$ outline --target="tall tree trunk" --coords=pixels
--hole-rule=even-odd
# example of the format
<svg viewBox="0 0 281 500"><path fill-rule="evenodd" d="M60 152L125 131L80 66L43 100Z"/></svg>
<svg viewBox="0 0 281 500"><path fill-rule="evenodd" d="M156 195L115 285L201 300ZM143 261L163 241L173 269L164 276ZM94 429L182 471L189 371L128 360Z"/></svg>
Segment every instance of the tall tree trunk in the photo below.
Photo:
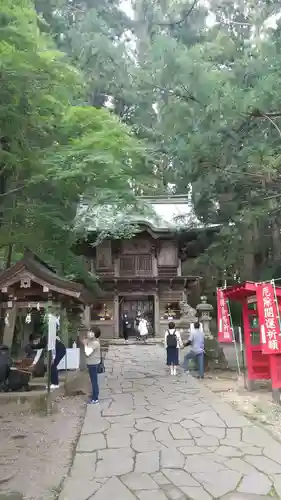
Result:
<svg viewBox="0 0 281 500"><path fill-rule="evenodd" d="M8 246L6 260L5 269L9 269L7 268L11 267L12 263L13 245L14 244L9 244Z"/></svg>
<svg viewBox="0 0 281 500"><path fill-rule="evenodd" d="M249 227L245 229L244 240L244 259L243 280L253 280L254 282L255 276L255 236L254 232L253 227Z"/></svg>

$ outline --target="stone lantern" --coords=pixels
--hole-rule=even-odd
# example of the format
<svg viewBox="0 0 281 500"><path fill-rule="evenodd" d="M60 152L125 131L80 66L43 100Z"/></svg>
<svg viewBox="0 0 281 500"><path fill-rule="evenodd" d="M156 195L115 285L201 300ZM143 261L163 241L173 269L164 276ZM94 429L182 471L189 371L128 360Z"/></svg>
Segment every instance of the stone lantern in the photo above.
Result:
<svg viewBox="0 0 281 500"><path fill-rule="evenodd" d="M183 338L184 339L188 337L188 333L190 330L191 324L195 323L197 320L196 310L194 309L188 304L186 295L187 294L183 293L182 298L179 305L180 305L181 317L179 321L179 326L182 330Z"/></svg>
<svg viewBox="0 0 281 500"><path fill-rule="evenodd" d="M198 318L200 322L202 325L204 333L206 338L213 338L210 331L210 326L211 320L212 318L211 313L213 310L213 306L207 302L207 296L203 296L199 299L201 299L201 303L196 306L196 309L198 314Z"/></svg>

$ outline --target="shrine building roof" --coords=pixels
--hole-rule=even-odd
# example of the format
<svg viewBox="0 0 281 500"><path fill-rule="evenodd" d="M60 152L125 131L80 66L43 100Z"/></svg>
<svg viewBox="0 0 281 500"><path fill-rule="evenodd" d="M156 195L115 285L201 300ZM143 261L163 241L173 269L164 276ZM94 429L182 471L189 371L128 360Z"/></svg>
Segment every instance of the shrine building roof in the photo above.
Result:
<svg viewBox="0 0 281 500"><path fill-rule="evenodd" d="M90 303L91 293L83 285L69 280L64 277L59 276L52 268L42 261L35 255L31 252L26 252L23 258L6 270L0 274L0 292L5 295L9 295L12 290L19 289L23 292L25 290L27 296L33 284L39 285L42 289L42 293L44 296L44 287L46 292L53 292L59 295L71 298L80 303ZM47 299L49 293L45 293Z"/></svg>
<svg viewBox="0 0 281 500"><path fill-rule="evenodd" d="M255 295L258 283L256 282L247 281L231 286L227 287L223 290L224 292L225 297L231 300L243 301L245 299L251 296ZM275 288L277 297L281 297L281 288L277 286Z"/></svg>
<svg viewBox="0 0 281 500"><path fill-rule="evenodd" d="M77 215L77 221L87 232L97 232L105 230L109 232L112 226L113 233L119 225L135 225L143 226L155 233L169 234L169 233L206 230L218 231L219 225L205 225L196 217L192 203L189 197L173 195L168 197L158 196L149 197L145 196L137 198L140 204L138 214L135 207L128 206L127 208L121 210L115 205L109 205L95 206L91 209L89 204L85 202L81 203Z"/></svg>

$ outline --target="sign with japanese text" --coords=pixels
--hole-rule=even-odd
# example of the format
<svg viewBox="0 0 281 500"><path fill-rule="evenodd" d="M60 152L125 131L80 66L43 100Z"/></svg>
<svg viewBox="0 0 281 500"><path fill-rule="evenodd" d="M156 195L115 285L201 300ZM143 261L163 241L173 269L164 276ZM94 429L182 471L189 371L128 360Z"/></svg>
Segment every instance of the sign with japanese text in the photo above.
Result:
<svg viewBox="0 0 281 500"><path fill-rule="evenodd" d="M262 283L257 285L257 305L260 328L260 340L263 354L277 354L281 352L281 345L280 326L278 308L275 298L275 291L272 283Z"/></svg>
<svg viewBox="0 0 281 500"><path fill-rule="evenodd" d="M217 289L217 311L218 333L218 342L229 343L233 342L233 335L230 320L227 300L222 289Z"/></svg>

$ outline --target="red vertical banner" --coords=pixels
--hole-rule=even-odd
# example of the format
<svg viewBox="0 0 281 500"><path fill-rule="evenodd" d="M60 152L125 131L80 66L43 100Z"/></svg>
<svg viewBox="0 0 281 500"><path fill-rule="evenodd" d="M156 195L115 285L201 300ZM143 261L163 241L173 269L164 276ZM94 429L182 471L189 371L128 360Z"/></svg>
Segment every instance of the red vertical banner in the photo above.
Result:
<svg viewBox="0 0 281 500"><path fill-rule="evenodd" d="M271 375L272 387L274 389L280 389L281 387L281 356L277 354L278 355L271 355L269 359L270 363L270 371Z"/></svg>
<svg viewBox="0 0 281 500"><path fill-rule="evenodd" d="M229 343L233 342L233 337L229 314L228 305L227 300L222 289L217 289L217 312L218 334L218 342L225 343Z"/></svg>
<svg viewBox="0 0 281 500"><path fill-rule="evenodd" d="M275 291L272 283L262 283L257 285L257 290L256 294L257 298L257 305L260 329L260 340L263 354L276 354L281 353L281 346L280 325L278 308L275 297Z"/></svg>

